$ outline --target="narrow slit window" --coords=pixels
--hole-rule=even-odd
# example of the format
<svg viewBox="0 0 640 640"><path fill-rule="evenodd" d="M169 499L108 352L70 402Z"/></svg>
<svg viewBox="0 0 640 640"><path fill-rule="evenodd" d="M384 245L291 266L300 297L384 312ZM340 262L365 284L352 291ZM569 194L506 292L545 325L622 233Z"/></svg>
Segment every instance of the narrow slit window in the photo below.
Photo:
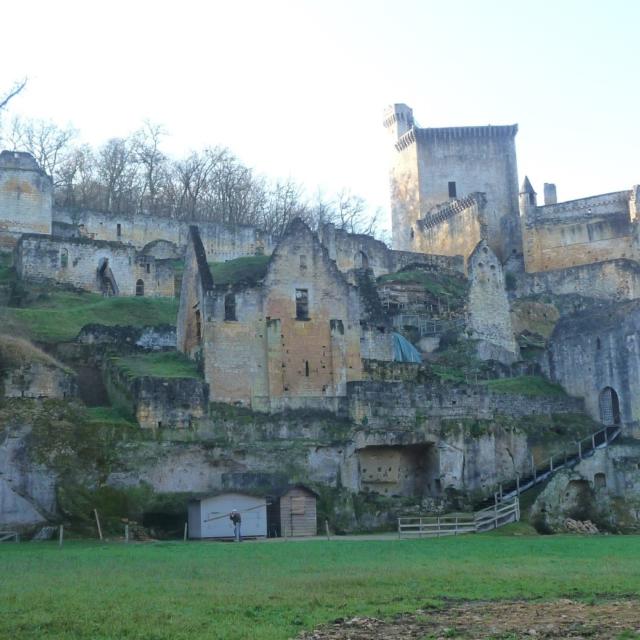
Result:
<svg viewBox="0 0 640 640"><path fill-rule="evenodd" d="M122 232L121 224L119 223L117 223L117 237L120 238L122 234L121 232Z"/></svg>
<svg viewBox="0 0 640 640"><path fill-rule="evenodd" d="M456 186L456 182L454 181L449 181L448 184L448 193L450 198L456 198L457 193Z"/></svg>
<svg viewBox="0 0 640 640"><path fill-rule="evenodd" d="M146 266L146 273L150 274L150 263L147 263Z"/></svg>
<svg viewBox="0 0 640 640"><path fill-rule="evenodd" d="M296 320L308 320L309 318L308 289L296 289L295 299L296 303Z"/></svg>
<svg viewBox="0 0 640 640"><path fill-rule="evenodd" d="M309 377L310 368L309 367L309 361L305 361L305 376L308 377Z"/></svg>
<svg viewBox="0 0 640 640"><path fill-rule="evenodd" d="M201 341L202 336L202 332L201 315L200 310L196 310L195 314L196 326L196 332L198 341Z"/></svg>
<svg viewBox="0 0 640 640"><path fill-rule="evenodd" d="M237 321L236 310L236 300L234 294L227 294L224 300L225 318L224 316L225 321Z"/></svg>

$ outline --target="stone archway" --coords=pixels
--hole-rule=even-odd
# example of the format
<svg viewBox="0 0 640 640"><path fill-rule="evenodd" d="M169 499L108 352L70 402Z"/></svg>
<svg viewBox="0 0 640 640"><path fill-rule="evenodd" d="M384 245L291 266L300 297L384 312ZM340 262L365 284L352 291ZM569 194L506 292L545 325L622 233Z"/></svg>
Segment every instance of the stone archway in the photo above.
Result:
<svg viewBox="0 0 640 640"><path fill-rule="evenodd" d="M605 387L601 392L599 398L600 417L603 424L607 426L621 424L620 407L618 393L611 387Z"/></svg>

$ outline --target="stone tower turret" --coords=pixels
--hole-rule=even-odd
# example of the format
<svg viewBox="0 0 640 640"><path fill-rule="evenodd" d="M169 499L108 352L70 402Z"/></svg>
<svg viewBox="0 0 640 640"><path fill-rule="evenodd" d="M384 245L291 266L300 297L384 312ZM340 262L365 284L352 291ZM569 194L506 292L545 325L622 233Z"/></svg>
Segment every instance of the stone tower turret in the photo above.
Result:
<svg viewBox="0 0 640 640"><path fill-rule="evenodd" d="M526 175L520 189L519 198L519 203L520 215L525 218L529 212L537 207L537 195L530 182Z"/></svg>
<svg viewBox="0 0 640 640"><path fill-rule="evenodd" d="M413 110L405 104L401 103L397 103L389 106L384 113L383 126L389 131L392 136L394 143L406 133L414 126Z"/></svg>

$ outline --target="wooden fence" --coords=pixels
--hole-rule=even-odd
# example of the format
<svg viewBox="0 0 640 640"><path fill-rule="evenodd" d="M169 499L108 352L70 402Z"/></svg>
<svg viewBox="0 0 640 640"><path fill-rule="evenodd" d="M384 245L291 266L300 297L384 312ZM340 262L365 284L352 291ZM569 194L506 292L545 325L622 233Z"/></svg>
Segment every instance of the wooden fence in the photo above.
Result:
<svg viewBox="0 0 640 640"><path fill-rule="evenodd" d="M464 514L451 514L440 516L398 517L398 537L438 537L474 533L491 530L520 520L520 509L518 497L510 501L501 503L474 513Z"/></svg>
<svg viewBox="0 0 640 640"><path fill-rule="evenodd" d="M0 542L5 542L13 540L15 542L19 542L19 535L17 532L9 531L0 531Z"/></svg>

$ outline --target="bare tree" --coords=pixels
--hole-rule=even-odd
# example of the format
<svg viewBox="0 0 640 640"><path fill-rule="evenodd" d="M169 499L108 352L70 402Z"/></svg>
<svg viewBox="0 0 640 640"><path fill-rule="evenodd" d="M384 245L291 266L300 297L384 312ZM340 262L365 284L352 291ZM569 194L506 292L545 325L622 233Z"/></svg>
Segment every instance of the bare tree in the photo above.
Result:
<svg viewBox="0 0 640 640"><path fill-rule="evenodd" d="M25 87L27 83L27 78L24 78L23 80L15 82L12 88L8 90L9 91L0 97L0 112L5 109L9 102L22 91Z"/></svg>
<svg viewBox="0 0 640 640"><path fill-rule="evenodd" d="M141 200L140 209L152 215L156 215L162 204L160 198L163 182L166 178L166 166L167 158L160 150L161 138L167 134L162 126L145 121L143 128L133 135L132 149L136 159L143 169L144 183L140 196Z"/></svg>
<svg viewBox="0 0 640 640"><path fill-rule="evenodd" d="M51 122L40 120L21 119L16 117L13 121L8 140L13 149L25 150L32 154L38 163L54 181L54 187L59 187L61 180L57 173L59 163L70 148L71 143L78 133L72 127L62 128Z"/></svg>

